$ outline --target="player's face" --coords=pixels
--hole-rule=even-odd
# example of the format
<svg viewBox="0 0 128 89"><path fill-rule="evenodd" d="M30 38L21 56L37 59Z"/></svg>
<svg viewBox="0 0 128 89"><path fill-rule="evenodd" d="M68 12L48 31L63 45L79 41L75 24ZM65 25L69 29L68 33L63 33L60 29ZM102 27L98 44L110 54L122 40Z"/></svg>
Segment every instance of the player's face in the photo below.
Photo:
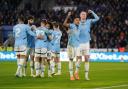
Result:
<svg viewBox="0 0 128 89"><path fill-rule="evenodd" d="M34 22L33 18L32 20L31 18L29 21L29 24L33 24Z"/></svg>
<svg viewBox="0 0 128 89"><path fill-rule="evenodd" d="M60 30L58 28L60 27L58 26L59 27L53 26L54 31L55 30Z"/></svg>
<svg viewBox="0 0 128 89"><path fill-rule="evenodd" d="M49 30L50 26L49 24L48 24L46 24L46 28L48 28Z"/></svg>
<svg viewBox="0 0 128 89"><path fill-rule="evenodd" d="M41 22L41 26L45 27L46 26L44 22Z"/></svg>
<svg viewBox="0 0 128 89"><path fill-rule="evenodd" d="M78 25L80 21L79 18L75 18L74 21L74 23Z"/></svg>
<svg viewBox="0 0 128 89"><path fill-rule="evenodd" d="M83 11L83 12L80 13L80 16L81 20L85 20L87 16L87 13Z"/></svg>

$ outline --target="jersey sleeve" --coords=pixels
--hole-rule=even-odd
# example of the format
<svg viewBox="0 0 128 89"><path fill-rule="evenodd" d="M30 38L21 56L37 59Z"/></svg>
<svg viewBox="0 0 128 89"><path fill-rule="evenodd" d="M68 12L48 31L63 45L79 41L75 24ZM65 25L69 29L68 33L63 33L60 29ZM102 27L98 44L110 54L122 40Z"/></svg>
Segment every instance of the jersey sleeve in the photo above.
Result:
<svg viewBox="0 0 128 89"><path fill-rule="evenodd" d="M60 30L60 38L62 36L62 32Z"/></svg>
<svg viewBox="0 0 128 89"><path fill-rule="evenodd" d="M50 31L47 29L46 28L45 33L47 36L50 35Z"/></svg>
<svg viewBox="0 0 128 89"><path fill-rule="evenodd" d="M98 15L92 11L91 13L93 14L94 18L95 19L90 19L89 18L90 22L94 23L98 21L99 19Z"/></svg>
<svg viewBox="0 0 128 89"><path fill-rule="evenodd" d="M36 36L36 33L32 31L31 32L31 28L27 26L26 25L27 33L30 34L32 36Z"/></svg>
<svg viewBox="0 0 128 89"><path fill-rule="evenodd" d="M70 30L71 29L73 28L73 24L71 22L69 25Z"/></svg>

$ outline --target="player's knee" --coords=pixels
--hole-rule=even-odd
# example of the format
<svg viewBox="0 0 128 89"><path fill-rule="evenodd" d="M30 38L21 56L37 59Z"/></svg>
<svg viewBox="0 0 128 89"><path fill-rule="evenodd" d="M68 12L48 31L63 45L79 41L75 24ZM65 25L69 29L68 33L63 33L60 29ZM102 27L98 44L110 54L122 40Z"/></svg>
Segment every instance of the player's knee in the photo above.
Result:
<svg viewBox="0 0 128 89"><path fill-rule="evenodd" d="M39 62L39 57L35 57L34 60L34 62Z"/></svg>
<svg viewBox="0 0 128 89"><path fill-rule="evenodd" d="M58 56L57 59L56 57L57 63L61 61L60 60Z"/></svg>
<svg viewBox="0 0 128 89"><path fill-rule="evenodd" d="M89 55L85 55L84 58L85 56L85 62L89 62Z"/></svg>
<svg viewBox="0 0 128 89"><path fill-rule="evenodd" d="M35 62L35 69L39 69L39 64L40 66L39 62Z"/></svg>
<svg viewBox="0 0 128 89"><path fill-rule="evenodd" d="M20 55L17 55L18 60L20 57Z"/></svg>
<svg viewBox="0 0 128 89"><path fill-rule="evenodd" d="M34 60L34 56L32 54L30 57L31 60Z"/></svg>

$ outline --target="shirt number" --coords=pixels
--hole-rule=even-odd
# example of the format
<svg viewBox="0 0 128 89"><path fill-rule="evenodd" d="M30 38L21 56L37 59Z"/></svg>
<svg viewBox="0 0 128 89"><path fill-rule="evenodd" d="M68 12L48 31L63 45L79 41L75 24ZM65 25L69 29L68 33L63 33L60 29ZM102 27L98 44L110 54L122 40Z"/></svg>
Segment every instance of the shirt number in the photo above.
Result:
<svg viewBox="0 0 128 89"><path fill-rule="evenodd" d="M21 29L20 28L16 28L16 37L19 37L20 35Z"/></svg>

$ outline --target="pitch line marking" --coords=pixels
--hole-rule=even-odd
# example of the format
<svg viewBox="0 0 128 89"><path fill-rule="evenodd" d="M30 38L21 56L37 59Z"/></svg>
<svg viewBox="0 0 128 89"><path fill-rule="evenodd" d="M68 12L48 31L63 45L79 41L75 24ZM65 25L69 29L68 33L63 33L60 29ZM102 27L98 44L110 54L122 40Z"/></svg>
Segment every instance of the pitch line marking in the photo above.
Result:
<svg viewBox="0 0 128 89"><path fill-rule="evenodd" d="M0 87L0 89L51 89L49 88L56 89L109 89L116 88L127 87L128 85L118 85L116 86L112 86L106 87L92 88L64 88L50 87Z"/></svg>
<svg viewBox="0 0 128 89"><path fill-rule="evenodd" d="M92 88L92 89L112 89L113 88L127 87L128 85L117 85L117 86L110 86L110 87L99 87L99 88ZM91 89L91 88L90 88Z"/></svg>

